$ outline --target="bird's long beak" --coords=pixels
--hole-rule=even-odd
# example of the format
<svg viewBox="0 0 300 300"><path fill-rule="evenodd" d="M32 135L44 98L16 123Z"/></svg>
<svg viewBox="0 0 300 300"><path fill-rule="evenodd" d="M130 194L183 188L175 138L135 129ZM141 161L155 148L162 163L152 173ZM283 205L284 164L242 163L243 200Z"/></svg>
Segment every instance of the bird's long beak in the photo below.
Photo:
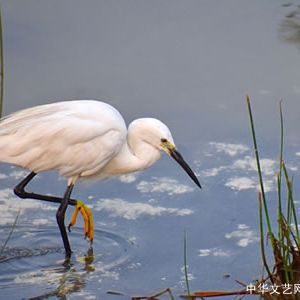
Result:
<svg viewBox="0 0 300 300"><path fill-rule="evenodd" d="M201 187L201 185L198 179L195 174L183 158L181 154L177 151L175 147L173 147L168 149L170 156L181 166L195 183L200 189Z"/></svg>

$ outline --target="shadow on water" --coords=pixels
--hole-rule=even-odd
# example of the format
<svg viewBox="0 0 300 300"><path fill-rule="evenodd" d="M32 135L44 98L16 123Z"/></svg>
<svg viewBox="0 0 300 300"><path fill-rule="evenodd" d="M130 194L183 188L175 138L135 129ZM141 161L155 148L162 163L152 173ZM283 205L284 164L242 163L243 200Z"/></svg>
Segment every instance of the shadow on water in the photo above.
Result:
<svg viewBox="0 0 300 300"><path fill-rule="evenodd" d="M102 277L106 278L111 276L115 276L115 269L129 260L130 250L131 244L123 238L113 233L99 230L95 230L95 237L93 247L83 241L81 230L73 229L71 236L70 234L74 252L71 259L66 260L62 259L64 255L64 247L54 245L60 240L53 242L54 236L57 237L57 230L56 226L52 226L39 228L32 228L27 225L19 225L16 229L9 243L11 245L5 248L0 259L0 288L1 294L9 295L12 290L14 295L18 289L19 291L18 295L23 299L46 299L50 297L56 297L63 300L68 294L81 291L87 284L90 278L101 280ZM30 295L22 295L22 289L31 290ZM10 229L4 227L5 231Z"/></svg>

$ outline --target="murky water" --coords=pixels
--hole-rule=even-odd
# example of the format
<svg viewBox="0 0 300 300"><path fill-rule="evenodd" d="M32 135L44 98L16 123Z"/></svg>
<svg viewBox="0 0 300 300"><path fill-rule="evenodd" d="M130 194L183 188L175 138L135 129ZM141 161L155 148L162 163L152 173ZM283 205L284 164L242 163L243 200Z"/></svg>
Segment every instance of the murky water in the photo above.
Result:
<svg viewBox="0 0 300 300"><path fill-rule="evenodd" d="M163 1L33 1L1 0L1 4L5 41L5 93L4 110L6 114L22 108L61 99L102 99L118 108L127 122L142 116L154 116L164 121L170 128L180 151L199 176L203 189L199 190L176 164L164 155L158 163L147 171L97 183L80 183L75 187L73 196L86 202L93 210L96 231L92 254L89 243L83 238L83 223L80 219L69 236L74 253L70 262L65 262L61 239L55 220L57 205L31 200L20 200L13 195L12 189L28 172L2 163L0 169L0 247L5 242L15 218L19 214L15 230L1 255L0 270L0 299L126 299L136 294L146 295L168 287L177 295L185 291L183 264L183 237L186 230L187 240L190 283L192 290L230 290L242 288L235 280L247 283L261 276L261 261L258 242L257 181L245 98L245 94L251 95L264 176L272 219L276 222L276 187L275 176L278 169L279 137L279 123L278 102L283 99L285 134L285 159L290 173L294 179L295 195L299 194L300 140L299 136L300 94L299 9L297 1ZM52 172L38 175L27 189L32 191L62 195L66 184L65 180ZM69 207L66 218L68 223L73 209ZM109 291L120 292L122 295L112 295Z"/></svg>

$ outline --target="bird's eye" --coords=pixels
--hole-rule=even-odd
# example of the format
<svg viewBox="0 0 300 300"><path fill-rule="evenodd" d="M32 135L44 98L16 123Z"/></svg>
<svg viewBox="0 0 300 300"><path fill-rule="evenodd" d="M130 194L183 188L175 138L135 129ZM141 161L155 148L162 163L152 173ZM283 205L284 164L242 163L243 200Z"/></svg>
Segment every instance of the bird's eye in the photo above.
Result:
<svg viewBox="0 0 300 300"><path fill-rule="evenodd" d="M166 143L167 141L167 139L163 138L161 140L162 143Z"/></svg>

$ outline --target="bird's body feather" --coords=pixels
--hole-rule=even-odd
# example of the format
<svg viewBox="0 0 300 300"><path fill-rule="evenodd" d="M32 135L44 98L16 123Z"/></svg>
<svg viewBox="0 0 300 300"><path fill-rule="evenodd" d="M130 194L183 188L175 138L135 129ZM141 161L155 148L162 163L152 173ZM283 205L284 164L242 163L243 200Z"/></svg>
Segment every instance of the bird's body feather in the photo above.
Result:
<svg viewBox="0 0 300 300"><path fill-rule="evenodd" d="M75 101L68 101L38 106L20 111L2 119L0 123L0 161L10 163L38 172L49 170L58 170L64 177L71 178L95 176L121 149L126 139L127 132L125 123L118 111L108 104L99 101L87 100L79 100Z"/></svg>

